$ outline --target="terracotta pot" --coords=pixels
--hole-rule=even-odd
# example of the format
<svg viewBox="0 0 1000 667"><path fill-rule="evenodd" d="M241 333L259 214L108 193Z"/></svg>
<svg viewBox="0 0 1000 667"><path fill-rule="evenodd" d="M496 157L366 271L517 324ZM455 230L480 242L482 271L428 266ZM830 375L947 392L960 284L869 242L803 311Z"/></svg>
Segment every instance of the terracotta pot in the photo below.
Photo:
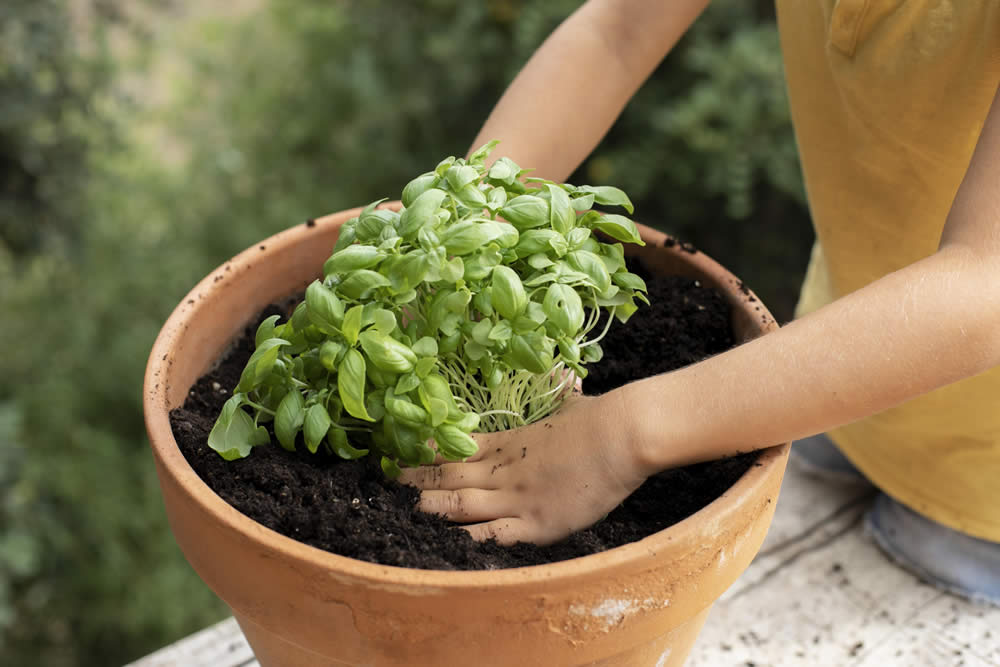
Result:
<svg viewBox="0 0 1000 667"><path fill-rule="evenodd" d="M789 450L788 444L762 451L759 466L753 467L716 501L677 525L640 541L591 556L546 565L506 570L461 572L416 570L371 564L327 553L280 535L244 516L217 496L191 469L176 445L168 420L169 410L182 404L195 380L207 371L251 318L266 305L303 289L321 270L343 222L359 213L359 208L331 215L280 233L243 252L201 281L175 309L155 342L145 376L144 401L145 418L168 515L176 539L196 572L229 605L262 665L287 667L333 665L471 665L682 665L715 599L728 588L756 555L772 518ZM645 227L641 231L648 245L637 252L653 270L686 274L720 288L734 307L733 328L739 340L751 338L778 327L766 309L729 273L702 253L664 246L667 236Z"/></svg>

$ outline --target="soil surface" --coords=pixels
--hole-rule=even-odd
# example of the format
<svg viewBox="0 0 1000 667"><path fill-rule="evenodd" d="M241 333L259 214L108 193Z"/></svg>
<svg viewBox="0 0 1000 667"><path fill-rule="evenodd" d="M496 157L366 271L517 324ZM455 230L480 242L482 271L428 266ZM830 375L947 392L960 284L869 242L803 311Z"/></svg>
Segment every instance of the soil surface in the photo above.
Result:
<svg viewBox="0 0 1000 667"><path fill-rule="evenodd" d="M758 459L756 453L667 471L652 477L600 523L547 547L523 543L506 548L493 542L477 543L452 522L417 511L418 490L386 479L373 456L350 463L334 457L287 451L277 445L257 447L248 458L228 463L207 446L207 435L251 353L256 322L245 333L222 363L195 383L184 406L170 413L175 438L189 463L216 493L244 514L282 534L315 547L360 560L389 565L425 569L497 569L549 563L595 553L641 539L688 517L722 494ZM585 393L601 393L632 380L672 370L732 347L728 306L721 295L689 278L646 276L651 306L642 306L626 325L614 324L602 344L606 356L589 367L590 373L584 384ZM265 310L258 321L281 311L277 306Z"/></svg>

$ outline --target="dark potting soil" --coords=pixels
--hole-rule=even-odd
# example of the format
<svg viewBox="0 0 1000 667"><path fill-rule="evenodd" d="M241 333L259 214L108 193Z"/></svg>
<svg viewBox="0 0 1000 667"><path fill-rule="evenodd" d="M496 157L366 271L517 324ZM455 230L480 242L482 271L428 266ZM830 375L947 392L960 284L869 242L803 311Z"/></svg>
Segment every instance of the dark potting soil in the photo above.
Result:
<svg viewBox="0 0 1000 667"><path fill-rule="evenodd" d="M524 542L507 548L492 542L478 543L452 522L417 511L418 490L386 479L373 456L351 463L335 457L287 451L277 445L257 447L248 458L228 463L207 446L207 435L253 349L254 323L243 335L223 362L196 382L184 406L171 412L172 430L183 453L198 475L224 500L249 517L293 539L344 556L380 564L427 569L497 569L549 563L595 553L641 539L690 516L726 491L756 460L756 453L666 471L649 479L600 523L545 548ZM728 349L733 344L729 324L729 308L721 295L688 278L646 276L651 306L641 306L626 325L614 324L602 344L605 358L591 366L583 388L587 394L601 393L632 380L672 370ZM276 306L265 309L257 322L272 314L285 313Z"/></svg>

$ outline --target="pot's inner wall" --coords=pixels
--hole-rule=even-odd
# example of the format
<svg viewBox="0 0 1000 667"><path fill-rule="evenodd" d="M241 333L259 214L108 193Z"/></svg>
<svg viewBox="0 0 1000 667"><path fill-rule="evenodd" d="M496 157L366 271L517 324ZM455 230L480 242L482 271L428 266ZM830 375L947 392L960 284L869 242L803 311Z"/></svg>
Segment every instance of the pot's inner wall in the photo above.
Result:
<svg viewBox="0 0 1000 667"><path fill-rule="evenodd" d="M759 336L777 326L769 312L758 299L750 294L741 281L727 272L719 265L699 251L690 252L677 244L671 247L626 245L626 255L638 257L644 266L653 273L661 275L678 275L696 279L707 285L715 288L723 294L731 306L731 325L736 343L743 343ZM687 261L694 258L704 264L705 268Z"/></svg>
<svg viewBox="0 0 1000 667"><path fill-rule="evenodd" d="M303 291L308 284L319 276L319 269L330 254L339 232L339 226L317 225L313 227L297 226L245 251L216 270L197 285L171 317L172 331L176 344L174 357L167 366L167 401L169 409L180 407L197 379L213 367L250 320L269 304ZM302 243L303 236L310 236L308 242ZM197 327L189 326L189 322L199 322Z"/></svg>

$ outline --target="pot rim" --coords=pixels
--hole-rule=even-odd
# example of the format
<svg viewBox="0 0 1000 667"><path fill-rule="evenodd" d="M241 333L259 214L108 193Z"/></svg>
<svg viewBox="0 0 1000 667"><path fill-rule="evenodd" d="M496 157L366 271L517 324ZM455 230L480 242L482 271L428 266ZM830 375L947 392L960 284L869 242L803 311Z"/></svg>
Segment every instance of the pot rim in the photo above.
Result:
<svg viewBox="0 0 1000 667"><path fill-rule="evenodd" d="M310 241L318 227L336 225L359 214L360 207L331 214L289 228L253 245L208 274L179 302L161 329L153 345L145 372L143 392L144 418L151 448L161 473L170 476L204 512L230 530L243 534L247 539L282 556L334 572L344 577L391 587L448 589L527 585L586 576L600 570L623 567L645 569L640 561L651 557L668 557L682 546L701 544L707 532L726 523L728 518L773 475L782 473L790 442L760 450L759 459L728 490L699 511L668 528L640 540L591 555L546 564L494 570L429 570L377 564L338 555L287 537L242 514L213 491L191 467L176 444L169 422L170 405L167 394L173 360L170 352L198 318L209 300L204 297L213 292L231 269L258 262L282 248ZM730 272L702 252L683 249L678 242L664 250L682 255L702 272L719 277L719 288L740 304L752 302L761 335L776 330L779 326L765 306ZM645 239L661 246L670 236L640 224Z"/></svg>

